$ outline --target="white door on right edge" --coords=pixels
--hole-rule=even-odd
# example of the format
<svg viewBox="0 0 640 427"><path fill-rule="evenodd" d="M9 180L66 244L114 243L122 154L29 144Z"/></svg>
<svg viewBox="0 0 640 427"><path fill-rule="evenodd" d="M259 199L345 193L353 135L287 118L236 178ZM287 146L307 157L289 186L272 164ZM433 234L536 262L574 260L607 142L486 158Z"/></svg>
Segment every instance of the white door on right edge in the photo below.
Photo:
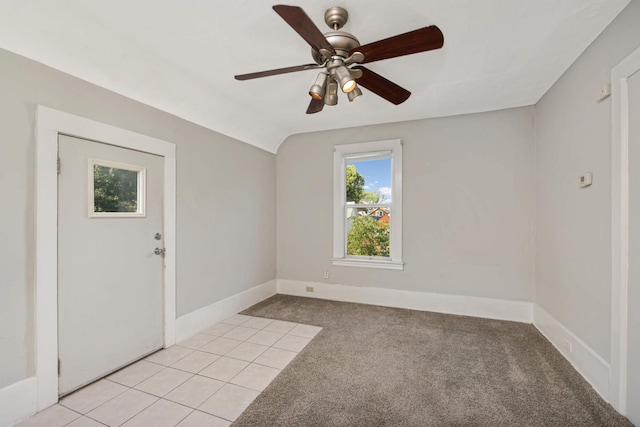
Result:
<svg viewBox="0 0 640 427"><path fill-rule="evenodd" d="M640 426L640 69L628 79L629 109L629 235L629 278L628 301L628 341L627 364L627 416L635 425Z"/></svg>

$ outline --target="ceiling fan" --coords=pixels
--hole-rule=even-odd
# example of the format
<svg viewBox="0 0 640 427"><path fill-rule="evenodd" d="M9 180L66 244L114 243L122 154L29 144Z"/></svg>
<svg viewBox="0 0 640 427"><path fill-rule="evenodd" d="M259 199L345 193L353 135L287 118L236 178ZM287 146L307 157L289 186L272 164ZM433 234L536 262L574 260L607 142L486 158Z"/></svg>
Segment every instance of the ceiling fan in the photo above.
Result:
<svg viewBox="0 0 640 427"><path fill-rule="evenodd" d="M397 105L407 100L412 93L374 72L358 64L363 64L442 48L444 41L443 34L437 26L433 25L363 45L351 34L340 30L348 20L348 12L342 7L332 7L327 10L324 17L326 24L333 30L323 35L303 9L297 6L276 5L272 8L311 46L314 63L234 76L238 80L246 80L312 69L322 69L308 93L312 98L306 113L311 114L320 112L325 105L336 105L338 101L338 86L348 97L350 102L362 95L358 84L392 103Z"/></svg>

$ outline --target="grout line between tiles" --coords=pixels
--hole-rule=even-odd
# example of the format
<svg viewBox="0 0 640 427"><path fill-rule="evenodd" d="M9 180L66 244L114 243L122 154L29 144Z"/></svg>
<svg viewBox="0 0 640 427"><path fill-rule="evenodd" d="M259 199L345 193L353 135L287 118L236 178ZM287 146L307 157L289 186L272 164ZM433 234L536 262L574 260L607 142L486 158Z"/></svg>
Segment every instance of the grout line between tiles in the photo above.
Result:
<svg viewBox="0 0 640 427"><path fill-rule="evenodd" d="M130 390L134 390L152 397L156 399L156 400L152 402L139 411L129 418L119 424L120 426L124 424L157 402L162 398L143 391L142 390L138 390L132 387L126 386ZM107 425L100 421L93 418L88 415L92 411L99 408L104 405L110 401L107 401L90 411L84 416L103 425ZM122 393L123 395L126 391ZM116 397L120 396L121 394L117 396Z"/></svg>
<svg viewBox="0 0 640 427"><path fill-rule="evenodd" d="M66 426L74 422L80 418L84 416L84 415L74 410L63 405L60 405L59 401L56 405L64 407L64 408L69 410L79 415L80 416L72 420L65 424L63 425ZM56 406L55 405L51 405L54 406Z"/></svg>
<svg viewBox="0 0 640 427"><path fill-rule="evenodd" d="M106 377L97 380L63 397L71 396L89 385L94 384L100 381L104 380L123 387L130 388L130 387L115 382L107 379ZM90 409L87 413L91 412L91 411L116 398L127 391L126 390L121 393L119 393L108 400L102 403L95 408ZM74 412L78 413L82 416L86 416L86 414L82 414L75 410L61 403L60 398L57 404L66 408Z"/></svg>
<svg viewBox="0 0 640 427"><path fill-rule="evenodd" d="M167 399L161 398L161 400L164 400L168 402L173 403L180 406L184 407L190 410L190 412L178 421L174 426L175 427L176 426L195 411L196 409L190 407L179 403L178 402L174 402Z"/></svg>

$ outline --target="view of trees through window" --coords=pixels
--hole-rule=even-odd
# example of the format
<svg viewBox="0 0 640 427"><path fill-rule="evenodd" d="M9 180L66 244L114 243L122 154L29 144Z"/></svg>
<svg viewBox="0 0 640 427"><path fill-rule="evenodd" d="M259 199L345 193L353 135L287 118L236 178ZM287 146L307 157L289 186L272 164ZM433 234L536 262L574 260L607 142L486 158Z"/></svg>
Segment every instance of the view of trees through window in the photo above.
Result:
<svg viewBox="0 0 640 427"><path fill-rule="evenodd" d="M107 167L95 164L94 167L94 212L137 212L138 194L138 171Z"/></svg>
<svg viewBox="0 0 640 427"><path fill-rule="evenodd" d="M391 158L373 160L351 161L346 164L346 185L347 255L356 256L366 256L389 257L390 253L391 183Z"/></svg>

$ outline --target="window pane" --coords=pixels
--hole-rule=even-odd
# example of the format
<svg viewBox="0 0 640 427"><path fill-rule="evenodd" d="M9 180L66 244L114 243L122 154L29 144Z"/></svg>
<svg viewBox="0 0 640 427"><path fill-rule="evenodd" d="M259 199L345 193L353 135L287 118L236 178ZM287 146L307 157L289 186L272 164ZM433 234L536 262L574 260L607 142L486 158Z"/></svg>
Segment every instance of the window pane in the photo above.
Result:
<svg viewBox="0 0 640 427"><path fill-rule="evenodd" d="M379 204L381 203L390 204L392 200L391 183L391 158L385 158L381 159L371 160L349 161L346 164L346 201L358 204Z"/></svg>
<svg viewBox="0 0 640 427"><path fill-rule="evenodd" d="M94 212L117 212L134 213L138 212L138 171L114 168L95 164L94 167Z"/></svg>
<svg viewBox="0 0 640 427"><path fill-rule="evenodd" d="M391 209L386 207L357 208L346 206L346 212L347 256L367 256L390 257L390 225Z"/></svg>

